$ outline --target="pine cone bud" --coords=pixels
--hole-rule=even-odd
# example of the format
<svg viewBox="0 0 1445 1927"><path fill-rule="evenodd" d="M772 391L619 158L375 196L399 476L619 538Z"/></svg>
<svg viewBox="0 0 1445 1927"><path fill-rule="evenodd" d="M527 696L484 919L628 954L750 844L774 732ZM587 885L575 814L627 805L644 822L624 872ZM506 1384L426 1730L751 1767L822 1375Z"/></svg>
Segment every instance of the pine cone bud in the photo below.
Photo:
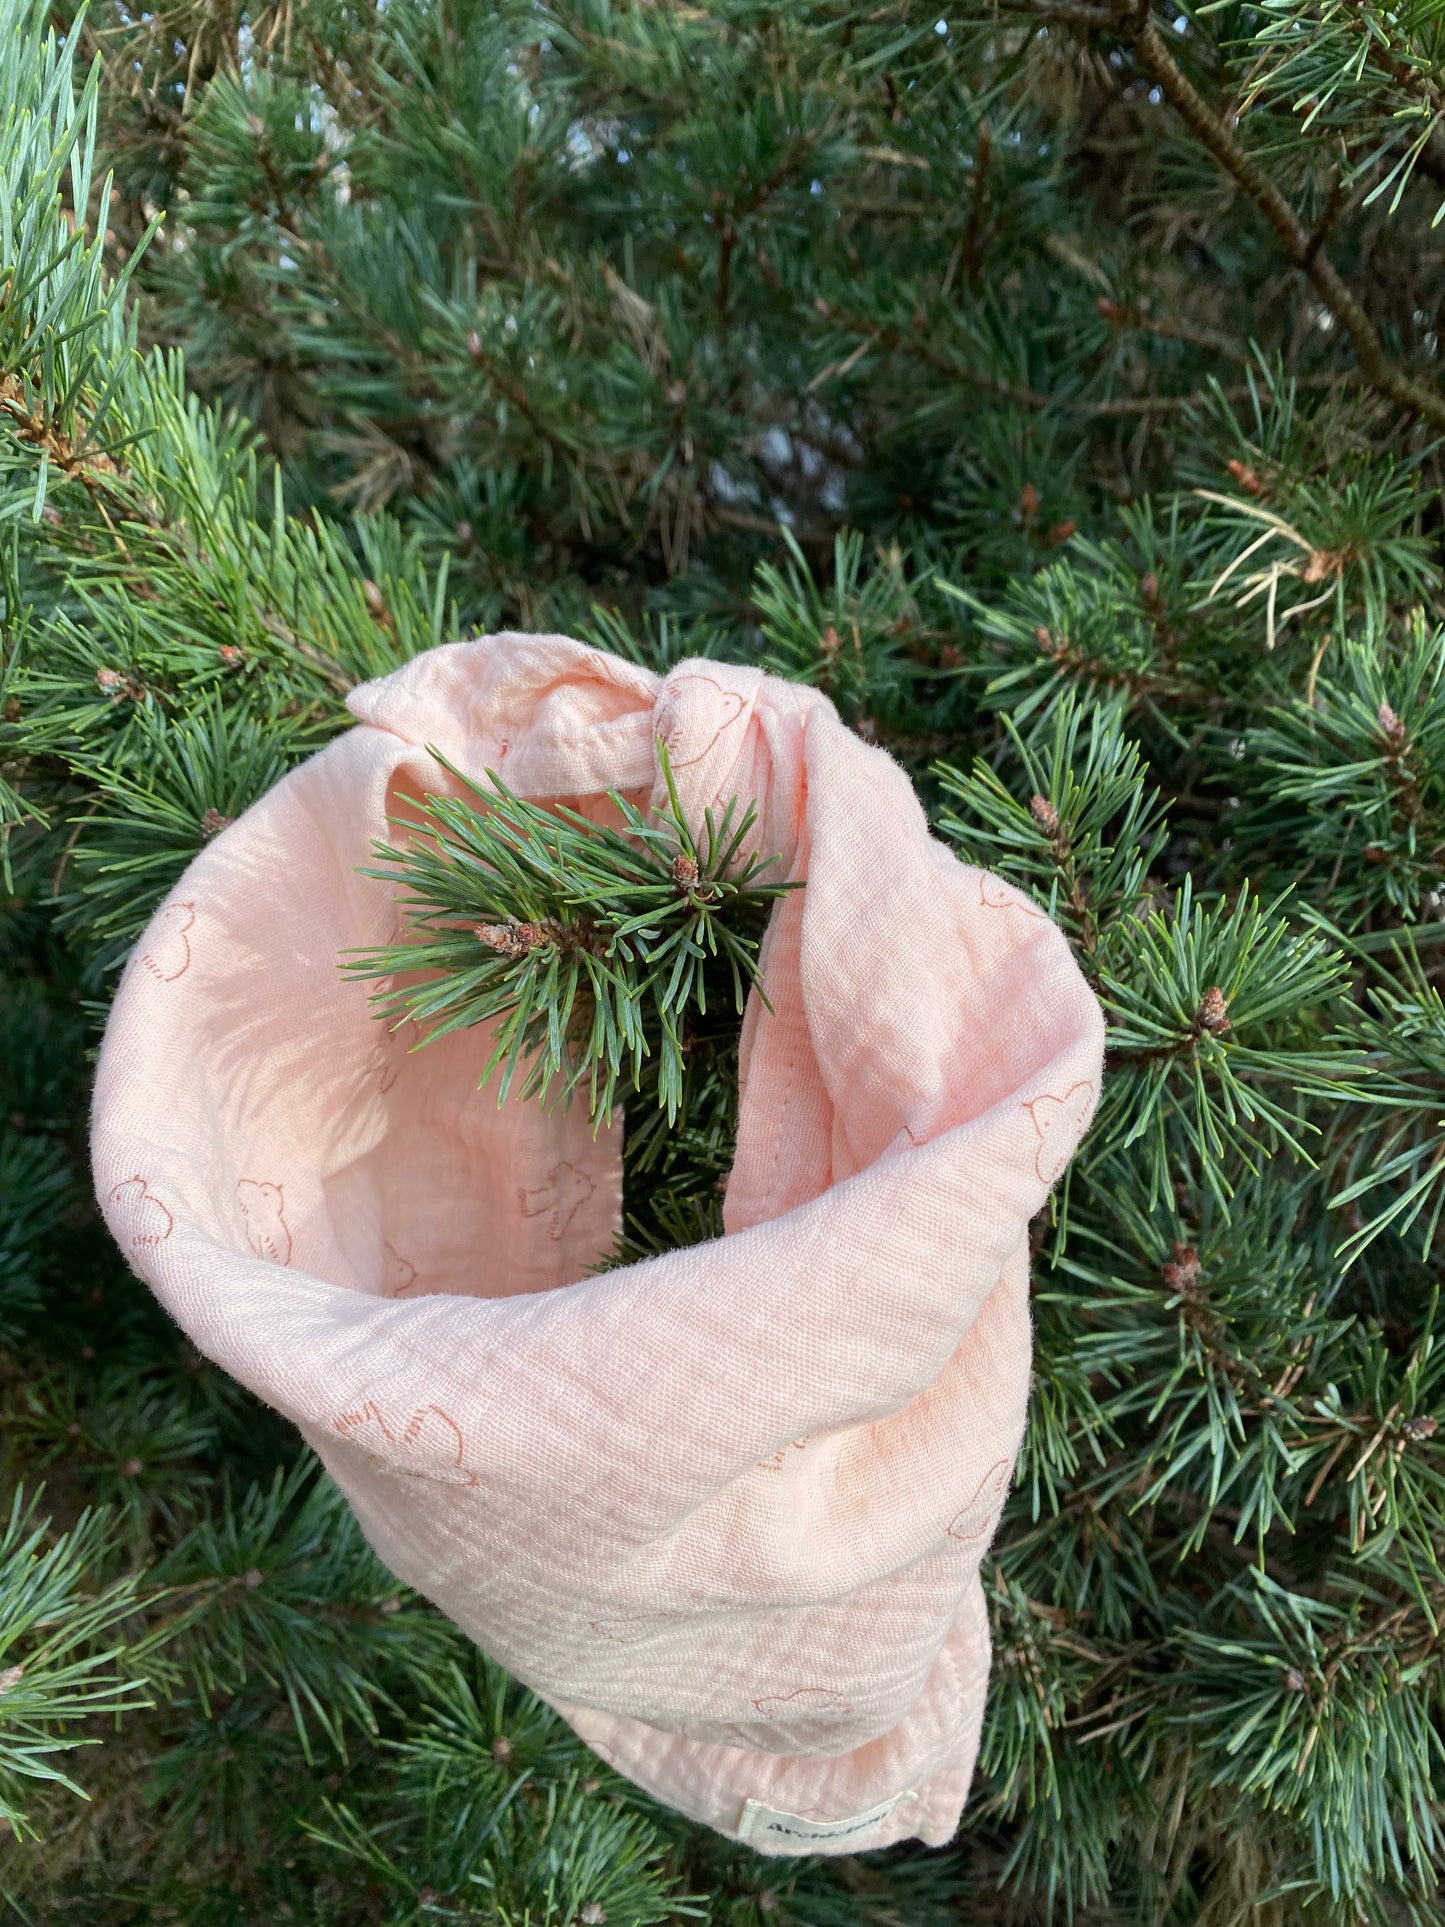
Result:
<svg viewBox="0 0 1445 1927"><path fill-rule="evenodd" d="M1408 1442L1414 1444L1429 1442L1438 1432L1438 1421L1430 1415L1419 1415L1406 1420L1400 1427L1400 1435Z"/></svg>
<svg viewBox="0 0 1445 1927"><path fill-rule="evenodd" d="M24 1674L24 1664L14 1664L0 1671L0 1694L6 1693L19 1683Z"/></svg>
<svg viewBox="0 0 1445 1927"><path fill-rule="evenodd" d="M1072 519L1066 519L1051 527L1046 538L1048 546L1059 546L1068 541L1077 530L1077 522Z"/></svg>
<svg viewBox="0 0 1445 1927"><path fill-rule="evenodd" d="M1030 813L1039 827L1050 840L1056 839L1060 833L1060 821L1056 811L1050 802L1041 795L1035 794L1030 801Z"/></svg>
<svg viewBox="0 0 1445 1927"><path fill-rule="evenodd" d="M1301 1694L1307 1691L1307 1680L1297 1669L1291 1668L1285 1671L1282 1676L1282 1683L1290 1691Z"/></svg>
<svg viewBox="0 0 1445 1927"><path fill-rule="evenodd" d="M200 826L202 839L207 842L233 822L234 818L222 814L213 807L208 807L202 815Z"/></svg>
<svg viewBox="0 0 1445 1927"><path fill-rule="evenodd" d="M1039 492L1031 482L1026 482L1022 488L1016 511L1016 518L1023 523L1032 522L1037 515L1041 500Z"/></svg>
<svg viewBox="0 0 1445 1927"><path fill-rule="evenodd" d="M1053 655L1057 653L1059 648L1059 643L1049 628L1042 626L1037 626L1034 632L1035 639L1040 649L1046 654Z"/></svg>
<svg viewBox="0 0 1445 1927"><path fill-rule="evenodd" d="M493 1759L500 1764L506 1764L512 1759L513 1749L511 1741L505 1735L500 1735L494 1738L490 1749Z"/></svg>
<svg viewBox="0 0 1445 1927"><path fill-rule="evenodd" d="M1228 472L1246 493L1255 497L1262 496L1266 491L1266 485L1254 469L1238 459L1230 459L1225 465Z"/></svg>
<svg viewBox="0 0 1445 1927"><path fill-rule="evenodd" d="M479 362L483 356L483 344L482 337L479 331L474 328L467 332L466 343L468 355L475 362Z"/></svg>
<svg viewBox="0 0 1445 1927"><path fill-rule="evenodd" d="M840 639L834 626L830 622L825 628L820 641L820 647L827 656L835 656L840 648Z"/></svg>
<svg viewBox="0 0 1445 1927"><path fill-rule="evenodd" d="M1403 745L1406 735L1405 726L1389 703L1381 701L1377 713L1377 723L1382 736L1391 749L1398 749Z"/></svg>
<svg viewBox="0 0 1445 1927"><path fill-rule="evenodd" d="M1230 1028L1227 1002L1221 990L1215 986L1207 990L1196 1011L1194 1022L1198 1028L1216 1036L1220 1035Z"/></svg>
<svg viewBox="0 0 1445 1927"><path fill-rule="evenodd" d="M579 1912L578 1918L583 1927L600 1927L607 1921L607 1913L597 1901L589 1901L583 1905Z"/></svg>
<svg viewBox="0 0 1445 1927"><path fill-rule="evenodd" d="M364 595L369 612L377 620L383 619L387 613L385 600L377 584L372 579L366 579L363 584Z"/></svg>
<svg viewBox="0 0 1445 1927"><path fill-rule="evenodd" d="M682 890L690 890L695 887L699 879L699 869L696 859L684 852L679 852L672 861L671 872L674 883Z"/></svg>
<svg viewBox="0 0 1445 1927"><path fill-rule="evenodd" d="M480 942L513 960L519 960L548 944L554 935L553 929L542 922L524 922L511 918L495 923L479 923L473 926L473 932Z"/></svg>
<svg viewBox="0 0 1445 1927"><path fill-rule="evenodd" d="M1197 1286L1201 1271L1201 1266L1197 1250L1193 1247L1176 1241L1173 1248L1173 1259L1162 1266L1162 1277L1171 1290L1187 1294Z"/></svg>
<svg viewBox="0 0 1445 1927"><path fill-rule="evenodd" d="M230 644L223 644L218 649L218 654L221 661L229 666L241 662L243 653L240 647Z"/></svg>

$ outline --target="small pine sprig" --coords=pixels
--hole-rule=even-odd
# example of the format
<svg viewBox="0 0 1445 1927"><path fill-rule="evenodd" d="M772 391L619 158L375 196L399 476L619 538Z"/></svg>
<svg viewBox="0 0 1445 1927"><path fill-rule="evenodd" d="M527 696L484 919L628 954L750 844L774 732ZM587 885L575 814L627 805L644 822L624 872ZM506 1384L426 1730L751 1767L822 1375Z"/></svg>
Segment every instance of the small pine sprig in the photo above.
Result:
<svg viewBox="0 0 1445 1927"><path fill-rule="evenodd" d="M121 1627L136 1610L139 1575L104 1578L110 1522L105 1511L84 1511L67 1532L52 1532L49 1520L36 1516L37 1495L29 1498L18 1488L0 1525L0 1820L18 1839L34 1832L23 1805L25 1793L46 1782L82 1795L83 1789L57 1765L58 1754L98 1742L96 1719L149 1705L144 1682L131 1674Z"/></svg>
<svg viewBox="0 0 1445 1927"><path fill-rule="evenodd" d="M595 1131L610 1115L620 1087L651 1088L670 1125L683 1113L697 1030L731 993L731 1009L741 1014L749 988L759 987L758 949L772 903L799 884L762 879L777 860L743 848L757 821L757 806L728 801L719 821L709 809L699 838L684 818L664 745L657 752L669 799L650 819L614 790L607 793L624 827L600 827L566 806L548 809L515 796L490 769L488 794L433 750L438 760L484 807L464 798L425 797L421 823L399 819L415 836L403 853L378 843L383 863L362 872L404 889L401 902L416 940L353 953L344 966L361 978L392 980L372 1000L391 1025L415 1019L428 1041L482 1023L496 1026L479 1089L499 1070L498 1103L504 1102L522 1070L521 1095L570 1101L583 1090Z"/></svg>
<svg viewBox="0 0 1445 1927"><path fill-rule="evenodd" d="M1151 897L1150 875L1168 841L1158 794L1146 792L1146 773L1139 747L1126 735L1124 704L1115 697L1088 709L1068 690L1027 741L1011 717L1003 720L1030 796L1026 804L982 756L968 776L944 762L932 770L947 801L938 827L965 859L993 869L1034 894L1075 943L1089 971L1106 924L1136 910Z"/></svg>
<svg viewBox="0 0 1445 1927"><path fill-rule="evenodd" d="M1317 1131L1299 1106L1306 1094L1338 1102L1359 1060L1319 1030L1317 1013L1342 997L1345 960L1318 937L1295 929L1283 912L1283 899L1266 906L1244 886L1233 901L1200 902L1188 875L1169 912L1120 918L1110 928L1097 981L1110 1026L1110 1067L1100 1111L1100 1142L1138 1147L1140 1179L1147 1173L1151 1209L1168 1191L1179 1144L1184 1145L1218 1203L1224 1206L1232 1189L1231 1167L1237 1159L1249 1170L1280 1149L1304 1158L1301 1136Z"/></svg>

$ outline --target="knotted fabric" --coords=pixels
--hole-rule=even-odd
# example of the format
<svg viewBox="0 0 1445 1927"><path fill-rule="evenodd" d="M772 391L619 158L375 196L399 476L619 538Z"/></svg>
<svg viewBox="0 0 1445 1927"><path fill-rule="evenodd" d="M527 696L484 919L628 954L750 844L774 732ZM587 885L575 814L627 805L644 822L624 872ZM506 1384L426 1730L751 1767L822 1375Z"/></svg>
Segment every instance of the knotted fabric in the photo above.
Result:
<svg viewBox="0 0 1445 1927"><path fill-rule="evenodd" d="M1029 1379L1028 1227L1087 1127L1101 1082L1102 1017L1060 934L1028 898L935 841L904 771L844 727L824 696L745 668L692 659L664 677L565 638L504 635L434 649L349 698L359 724L301 765L201 851L137 944L117 994L98 1069L92 1147L97 1194L118 1244L200 1350L297 1425L338 1483L383 1562L558 1711L617 1770L691 1818L770 1853L851 1851L911 1836L939 1845L954 1833L975 1762L990 1659L980 1562L996 1526L1022 1436ZM657 801L661 737L691 825L735 796L760 808L751 844L806 884L775 905L760 956L771 1015L753 993L742 1025L740 1123L721 1239L589 1277L620 1225L621 1125L593 1132L586 1112L477 1092L490 1034L466 1030L420 1048L413 1024L389 1033L338 956L398 935L392 889L358 872L409 797L457 792L428 745L480 782L490 767L519 795L616 822L604 792Z"/></svg>

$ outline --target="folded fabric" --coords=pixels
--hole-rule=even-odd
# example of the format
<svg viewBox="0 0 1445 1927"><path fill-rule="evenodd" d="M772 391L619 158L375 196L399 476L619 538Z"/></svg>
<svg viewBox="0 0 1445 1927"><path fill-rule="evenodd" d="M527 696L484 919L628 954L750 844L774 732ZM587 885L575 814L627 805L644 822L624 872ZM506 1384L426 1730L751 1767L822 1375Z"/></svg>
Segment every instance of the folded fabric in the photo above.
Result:
<svg viewBox="0 0 1445 1927"><path fill-rule="evenodd" d="M976 1756L991 1650L979 1567L1003 1506L1024 1424L1030 1360L1027 1229L1087 1127L1100 1090L1100 1011L1053 923L1012 886L961 864L933 837L904 771L846 729L820 693L707 659L683 662L664 677L564 638L500 635L434 649L349 698L359 724L301 765L200 853L135 947L106 1030L95 1095L93 1157L97 1194L118 1244L198 1348L298 1426L345 1493L381 1559L560 1713L615 1769L693 1819L769 1853L846 1852L911 1836L941 1845L956 1829ZM414 1027L388 1034L338 955L393 940L398 913L389 887L358 872L404 798L457 792L427 746L479 780L490 767L519 795L607 816L606 790L656 801L660 736L690 822L734 796L759 804L755 846L805 883L775 906L760 957L771 1015L753 994L742 1026L740 1126L721 1239L589 1278L620 1224L621 1130L592 1131L586 1114L477 1092L489 1037L476 1029L415 1049Z"/></svg>

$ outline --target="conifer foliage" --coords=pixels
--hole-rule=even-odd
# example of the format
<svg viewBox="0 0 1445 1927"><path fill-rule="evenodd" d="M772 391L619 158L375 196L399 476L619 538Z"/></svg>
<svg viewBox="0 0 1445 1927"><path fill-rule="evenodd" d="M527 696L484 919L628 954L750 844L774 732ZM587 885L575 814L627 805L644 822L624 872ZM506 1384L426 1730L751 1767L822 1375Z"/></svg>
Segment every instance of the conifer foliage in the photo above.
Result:
<svg viewBox="0 0 1445 1927"><path fill-rule="evenodd" d="M646 1927L651 1922L1139 1921L1193 1927L1440 1920L1445 1808L1445 1157L1445 697L1439 352L1445 279L1445 19L1436 0L994 0L960 9L820 0L159 0L0 0L0 1377L7 1490L0 1539L0 1893L17 1921ZM996 1656L978 1779L952 1848L765 1862L657 1809L381 1569L293 1434L187 1349L109 1244L88 1201L84 1136L90 1054L126 949L189 858L301 758L347 726L346 691L441 640L505 625L568 631L656 668L710 653L812 684L906 767L952 847L1028 889L1065 931L1111 1025L1101 1119L1034 1237L1035 1387L1019 1476L984 1571ZM435 974L404 994L429 1022L497 1021L500 1076L627 1117L626 1224L610 1263L714 1234L735 1109L737 1011L780 878L720 879L750 799L713 825L639 819L613 840L531 810L466 770L478 806L436 802L392 874Z"/></svg>

